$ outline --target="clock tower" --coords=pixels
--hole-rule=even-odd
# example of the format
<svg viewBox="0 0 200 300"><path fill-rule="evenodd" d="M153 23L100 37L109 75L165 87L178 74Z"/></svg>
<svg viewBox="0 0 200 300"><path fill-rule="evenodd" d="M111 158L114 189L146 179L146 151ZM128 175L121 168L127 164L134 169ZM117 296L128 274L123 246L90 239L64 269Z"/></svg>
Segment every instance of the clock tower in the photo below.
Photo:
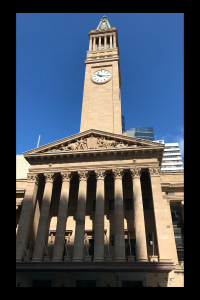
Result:
<svg viewBox="0 0 200 300"><path fill-rule="evenodd" d="M80 132L90 129L96 129L113 133L122 134L121 107L120 91L121 81L119 59L119 50L117 30L115 27L111 27L109 23L108 19L105 15L101 20L96 30L92 30L89 33L89 51L87 51L85 75L85 77L82 110Z"/></svg>

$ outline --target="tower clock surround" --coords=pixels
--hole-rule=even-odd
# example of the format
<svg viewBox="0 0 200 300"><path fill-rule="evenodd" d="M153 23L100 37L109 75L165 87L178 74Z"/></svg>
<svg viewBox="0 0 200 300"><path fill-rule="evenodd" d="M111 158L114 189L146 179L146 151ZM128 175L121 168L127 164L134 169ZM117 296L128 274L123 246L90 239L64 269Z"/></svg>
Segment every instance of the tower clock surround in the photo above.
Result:
<svg viewBox="0 0 200 300"><path fill-rule="evenodd" d="M99 69L99 70L93 73L91 77L92 82L94 82L96 84L104 84L111 80L112 77L110 72L108 70L104 69Z"/></svg>

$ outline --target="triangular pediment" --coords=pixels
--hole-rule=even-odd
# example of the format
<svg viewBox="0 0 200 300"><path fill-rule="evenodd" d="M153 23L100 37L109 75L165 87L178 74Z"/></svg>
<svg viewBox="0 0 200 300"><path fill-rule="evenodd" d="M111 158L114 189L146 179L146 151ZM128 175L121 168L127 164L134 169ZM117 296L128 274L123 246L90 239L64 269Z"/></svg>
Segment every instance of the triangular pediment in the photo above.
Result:
<svg viewBox="0 0 200 300"><path fill-rule="evenodd" d="M109 149L114 148L121 149L119 148L140 147L151 147L160 146L158 147L164 146L159 143L140 139L129 137L119 134L111 133L99 130L93 129L85 131L60 140L56 141L34 149L27 151L23 153L24 155L44 153L76 151L84 150L101 149Z"/></svg>

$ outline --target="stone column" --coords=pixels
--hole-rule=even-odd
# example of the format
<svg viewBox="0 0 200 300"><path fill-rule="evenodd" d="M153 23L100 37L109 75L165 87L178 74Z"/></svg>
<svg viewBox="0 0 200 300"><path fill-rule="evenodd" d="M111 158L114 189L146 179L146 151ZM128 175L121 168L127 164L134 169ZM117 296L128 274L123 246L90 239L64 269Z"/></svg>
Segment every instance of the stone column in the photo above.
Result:
<svg viewBox="0 0 200 300"><path fill-rule="evenodd" d="M89 51L93 50L92 49L92 37L90 35L89 47Z"/></svg>
<svg viewBox="0 0 200 300"><path fill-rule="evenodd" d="M71 176L71 172L61 172L62 182L62 187L60 199L59 209L58 213L57 224L55 240L53 255L53 257L52 261L62 261L64 243L64 239L65 235L67 218L67 213L69 197L70 184Z"/></svg>
<svg viewBox="0 0 200 300"><path fill-rule="evenodd" d="M74 261L83 261L83 255L84 239L85 219L86 204L87 192L87 187L88 171L80 171L78 172L79 178L79 184L78 201L76 219L75 242L74 240L73 262Z"/></svg>
<svg viewBox="0 0 200 300"><path fill-rule="evenodd" d="M162 194L160 178L160 169L159 167L155 167L153 168L149 168L149 172L150 176L152 193L153 202L154 210L155 221L157 237L158 247L159 257L159 261L170 261L169 257L168 244L167 224L165 216L165 211L164 202Z"/></svg>
<svg viewBox="0 0 200 300"><path fill-rule="evenodd" d="M99 50L101 50L101 37L100 35L98 43L99 47Z"/></svg>
<svg viewBox="0 0 200 300"><path fill-rule="evenodd" d="M114 42L113 40L114 44L113 47L116 48L116 31L113 36Z"/></svg>
<svg viewBox="0 0 200 300"><path fill-rule="evenodd" d="M114 177L115 181L114 186L115 208L115 261L125 261L125 249L124 228L124 216L123 195L122 179L123 175L123 169L115 169L113 170L112 170Z"/></svg>
<svg viewBox="0 0 200 300"><path fill-rule="evenodd" d="M132 168L134 169L130 169L131 177L132 175L133 189L133 200L134 206L135 222L136 246L136 255L137 261L148 261L147 252L146 238L145 225L142 195L140 179L141 175L141 168Z"/></svg>
<svg viewBox="0 0 200 300"><path fill-rule="evenodd" d="M107 36L104 36L104 49L108 49L106 48L107 42Z"/></svg>
<svg viewBox="0 0 200 300"><path fill-rule="evenodd" d="M25 252L24 246L23 245L23 241L26 247L27 247L30 230L31 225L33 221L35 204L38 187L39 178L37 174L28 173L27 176L27 181L26 190L23 202L22 209L19 221L18 229L16 237L16 260L17 262L21 262L24 256ZM20 237L21 234L21 239Z"/></svg>
<svg viewBox="0 0 200 300"><path fill-rule="evenodd" d="M96 37L94 37L93 40L93 51L96 50Z"/></svg>
<svg viewBox="0 0 200 300"><path fill-rule="evenodd" d="M184 201L181 201L181 209L183 222L184 224Z"/></svg>
<svg viewBox="0 0 200 300"><path fill-rule="evenodd" d="M110 35L110 48L113 48L112 43L112 35Z"/></svg>
<svg viewBox="0 0 200 300"><path fill-rule="evenodd" d="M43 195L42 203L38 228L37 233L34 250L32 262L38 262L43 260L44 245L42 240L43 237L44 242L46 241L47 229L49 222L49 213L51 201L52 194L53 184L55 177L54 173L44 173L45 181L45 187ZM42 234L42 238L41 237Z"/></svg>
<svg viewBox="0 0 200 300"><path fill-rule="evenodd" d="M105 196L105 192L104 181L106 174L105 170L95 170L97 182L96 191L96 201L95 218L95 222L94 243L94 261L104 261L104 210Z"/></svg>

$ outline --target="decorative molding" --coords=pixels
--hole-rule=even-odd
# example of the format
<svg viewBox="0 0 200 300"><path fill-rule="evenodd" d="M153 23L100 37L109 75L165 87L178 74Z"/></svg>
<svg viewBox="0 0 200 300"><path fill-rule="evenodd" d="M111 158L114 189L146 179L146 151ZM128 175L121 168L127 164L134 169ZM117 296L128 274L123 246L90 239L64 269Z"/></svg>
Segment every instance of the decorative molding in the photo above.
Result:
<svg viewBox="0 0 200 300"><path fill-rule="evenodd" d="M160 176L160 167L156 167L152 168L149 168L150 177L151 176Z"/></svg>
<svg viewBox="0 0 200 300"><path fill-rule="evenodd" d="M96 179L99 180L104 180L106 175L106 170L104 169L99 169L95 170Z"/></svg>
<svg viewBox="0 0 200 300"><path fill-rule="evenodd" d="M39 177L37 173L28 173L27 176L27 182L34 183L38 185L39 181Z"/></svg>
<svg viewBox="0 0 200 300"><path fill-rule="evenodd" d="M89 137L77 139L72 143L69 142L68 144L61 144L61 146L59 146L45 150L45 152L50 152L69 151L83 150L92 149L98 149L117 148L124 148L129 146L129 145L121 141L118 141L114 139L110 140L106 139L105 136L95 137L92 135L89 136ZM135 143L134 145L130 145L132 146L136 146Z"/></svg>
<svg viewBox="0 0 200 300"><path fill-rule="evenodd" d="M122 178L124 174L124 170L119 168L117 169L112 169L113 175L115 180L116 179L122 179Z"/></svg>
<svg viewBox="0 0 200 300"><path fill-rule="evenodd" d="M78 171L79 180L81 181L82 180L86 180L87 182L87 180L89 176L89 175L88 171Z"/></svg>
<svg viewBox="0 0 200 300"><path fill-rule="evenodd" d="M53 183L55 180L55 174L53 173L44 173L45 181L45 183L49 182Z"/></svg>
<svg viewBox="0 0 200 300"><path fill-rule="evenodd" d="M133 168L131 168L130 171L132 179L136 178L140 178L141 176L141 168L137 167Z"/></svg>
<svg viewBox="0 0 200 300"><path fill-rule="evenodd" d="M72 177L72 176L71 172L61 172L62 182L66 182L64 181L70 182L70 181Z"/></svg>

